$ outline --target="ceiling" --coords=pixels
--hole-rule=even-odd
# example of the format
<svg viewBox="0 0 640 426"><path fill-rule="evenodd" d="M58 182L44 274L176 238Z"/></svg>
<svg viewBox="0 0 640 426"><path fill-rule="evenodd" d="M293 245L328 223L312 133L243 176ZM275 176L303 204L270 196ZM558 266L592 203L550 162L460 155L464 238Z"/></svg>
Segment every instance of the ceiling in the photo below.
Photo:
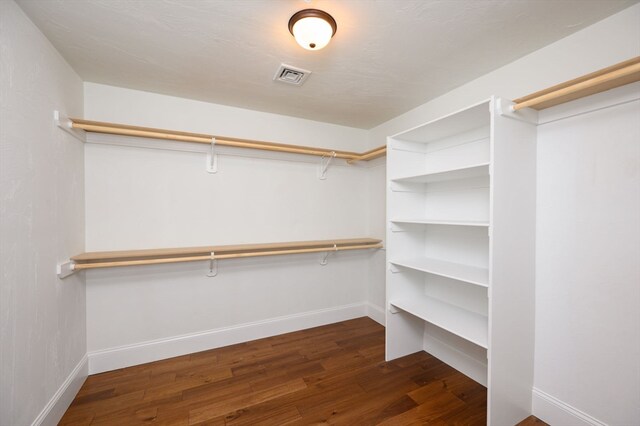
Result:
<svg viewBox="0 0 640 426"><path fill-rule="evenodd" d="M370 128L488 72L568 35L631 5L638 0L272 0L17 0L19 5L51 41L83 80L362 128ZM288 32L287 22L295 11L310 7L323 9L333 15L339 25L336 35L326 48L315 52L302 49ZM312 74L301 87L274 82L273 76L281 62L310 70Z"/></svg>

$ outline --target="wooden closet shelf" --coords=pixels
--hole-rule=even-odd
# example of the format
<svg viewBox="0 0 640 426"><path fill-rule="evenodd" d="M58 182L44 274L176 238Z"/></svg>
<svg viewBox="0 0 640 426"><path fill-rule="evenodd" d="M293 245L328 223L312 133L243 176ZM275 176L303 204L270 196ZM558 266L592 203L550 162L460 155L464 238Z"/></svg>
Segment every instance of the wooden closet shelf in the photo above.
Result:
<svg viewBox="0 0 640 426"><path fill-rule="evenodd" d="M363 153L322 148L318 148L299 145L293 145L227 137L162 129L144 127L87 120L75 118L70 118L73 128L90 132L159 139L196 143L211 144L213 137L216 145L281 152L319 156L330 156L334 154L336 158L344 159L351 163L358 161L367 161L386 155L386 146L382 146Z"/></svg>
<svg viewBox="0 0 640 426"><path fill-rule="evenodd" d="M91 252L81 254L71 257L75 270L111 267L183 262L278 255L377 248L382 248L381 239L359 238L357 239L346 239L273 243L232 245L156 249L117 251Z"/></svg>
<svg viewBox="0 0 640 426"><path fill-rule="evenodd" d="M545 109L560 104L598 93L635 82L640 81L640 57L636 57L631 59L580 77L548 88L514 100L513 110L517 110L528 107L538 110Z"/></svg>

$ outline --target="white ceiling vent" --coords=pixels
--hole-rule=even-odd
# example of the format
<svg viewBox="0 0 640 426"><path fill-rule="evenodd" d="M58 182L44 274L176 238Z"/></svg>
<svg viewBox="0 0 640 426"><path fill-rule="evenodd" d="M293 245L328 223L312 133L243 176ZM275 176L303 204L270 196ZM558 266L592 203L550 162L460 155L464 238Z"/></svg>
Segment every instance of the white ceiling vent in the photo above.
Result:
<svg viewBox="0 0 640 426"><path fill-rule="evenodd" d="M311 71L295 67L285 64L281 64L274 77L275 81L296 85L302 85L305 80L311 73Z"/></svg>

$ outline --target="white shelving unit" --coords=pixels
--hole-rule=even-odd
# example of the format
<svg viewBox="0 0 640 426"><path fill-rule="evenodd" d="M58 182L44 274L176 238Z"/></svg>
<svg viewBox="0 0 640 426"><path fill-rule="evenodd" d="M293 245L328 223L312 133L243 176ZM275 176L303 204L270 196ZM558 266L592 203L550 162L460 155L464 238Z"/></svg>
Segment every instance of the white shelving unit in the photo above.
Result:
<svg viewBox="0 0 640 426"><path fill-rule="evenodd" d="M493 425L515 424L530 414L533 372L535 223L535 124L500 114L497 106L504 101L494 98L390 137L387 148L387 221L387 341L386 354L388 361L423 349L488 387L488 424Z"/></svg>

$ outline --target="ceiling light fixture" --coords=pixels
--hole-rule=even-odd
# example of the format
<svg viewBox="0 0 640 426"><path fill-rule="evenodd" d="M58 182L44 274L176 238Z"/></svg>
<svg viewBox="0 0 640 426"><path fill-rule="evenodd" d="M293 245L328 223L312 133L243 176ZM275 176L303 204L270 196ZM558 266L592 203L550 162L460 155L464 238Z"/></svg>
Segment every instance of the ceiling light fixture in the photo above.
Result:
<svg viewBox="0 0 640 426"><path fill-rule="evenodd" d="M296 40L299 45L308 50L319 50L327 45L337 30L337 25L335 19L330 15L322 10L314 9L306 9L296 12L290 19L288 25L289 30Z"/></svg>

